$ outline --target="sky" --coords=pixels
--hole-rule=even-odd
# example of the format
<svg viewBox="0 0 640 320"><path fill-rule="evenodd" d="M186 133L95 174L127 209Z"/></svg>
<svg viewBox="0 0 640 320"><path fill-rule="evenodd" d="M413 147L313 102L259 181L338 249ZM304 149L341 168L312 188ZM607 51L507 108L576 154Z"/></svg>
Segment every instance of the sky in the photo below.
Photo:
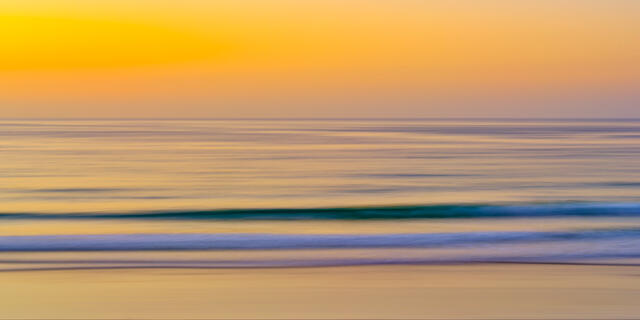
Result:
<svg viewBox="0 0 640 320"><path fill-rule="evenodd" d="M615 118L640 117L640 1L628 0L387 0L50 0L4 0L0 2L0 118L314 118L509 117L598 117Z"/></svg>

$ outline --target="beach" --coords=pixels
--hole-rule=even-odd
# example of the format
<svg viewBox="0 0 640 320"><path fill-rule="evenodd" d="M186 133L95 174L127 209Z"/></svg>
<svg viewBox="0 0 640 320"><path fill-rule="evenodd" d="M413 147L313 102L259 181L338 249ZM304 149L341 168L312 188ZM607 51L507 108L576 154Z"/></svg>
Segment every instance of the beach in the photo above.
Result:
<svg viewBox="0 0 640 320"><path fill-rule="evenodd" d="M0 319L309 319L633 319L640 313L640 266L525 264L466 264L462 265L427 265L306 268L190 269L134 269L1 272L0 277Z"/></svg>

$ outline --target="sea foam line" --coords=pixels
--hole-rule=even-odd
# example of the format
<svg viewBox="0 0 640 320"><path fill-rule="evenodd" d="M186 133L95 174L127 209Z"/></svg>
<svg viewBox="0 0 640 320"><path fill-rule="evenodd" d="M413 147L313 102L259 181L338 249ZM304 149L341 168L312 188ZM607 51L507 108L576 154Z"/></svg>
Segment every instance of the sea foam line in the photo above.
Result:
<svg viewBox="0 0 640 320"><path fill-rule="evenodd" d="M598 230L543 232L513 232L509 231L495 232L426 233L422 234L349 234L338 235L328 234L170 234L118 234L96 235L49 235L27 236L0 236L0 251L110 251L133 250L252 250L355 248L412 248L480 245L521 242L556 241L625 238L640 238L640 229L604 229Z"/></svg>

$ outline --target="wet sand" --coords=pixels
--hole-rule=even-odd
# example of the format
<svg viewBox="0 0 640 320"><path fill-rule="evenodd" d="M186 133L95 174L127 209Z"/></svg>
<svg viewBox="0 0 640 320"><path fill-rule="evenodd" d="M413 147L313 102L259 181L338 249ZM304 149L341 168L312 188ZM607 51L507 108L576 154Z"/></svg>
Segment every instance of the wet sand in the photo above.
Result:
<svg viewBox="0 0 640 320"><path fill-rule="evenodd" d="M640 266L523 264L393 266L332 267L324 268L225 269L139 269L32 271L0 272L0 318L5 319L233 319L444 319L627 319L640 317Z"/></svg>

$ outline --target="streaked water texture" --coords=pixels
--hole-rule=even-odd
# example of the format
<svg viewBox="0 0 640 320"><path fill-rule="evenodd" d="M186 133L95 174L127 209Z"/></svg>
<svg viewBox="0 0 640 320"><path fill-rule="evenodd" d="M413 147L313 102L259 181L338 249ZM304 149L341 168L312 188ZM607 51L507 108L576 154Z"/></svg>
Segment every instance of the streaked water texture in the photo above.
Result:
<svg viewBox="0 0 640 320"><path fill-rule="evenodd" d="M634 258L640 256L640 120L288 120L0 120L0 249L3 253L2 270L76 267L263 267L362 264L472 262L570 262L599 259ZM189 253L188 258L173 260L167 250ZM146 252L148 260L136 260L124 252Z"/></svg>

